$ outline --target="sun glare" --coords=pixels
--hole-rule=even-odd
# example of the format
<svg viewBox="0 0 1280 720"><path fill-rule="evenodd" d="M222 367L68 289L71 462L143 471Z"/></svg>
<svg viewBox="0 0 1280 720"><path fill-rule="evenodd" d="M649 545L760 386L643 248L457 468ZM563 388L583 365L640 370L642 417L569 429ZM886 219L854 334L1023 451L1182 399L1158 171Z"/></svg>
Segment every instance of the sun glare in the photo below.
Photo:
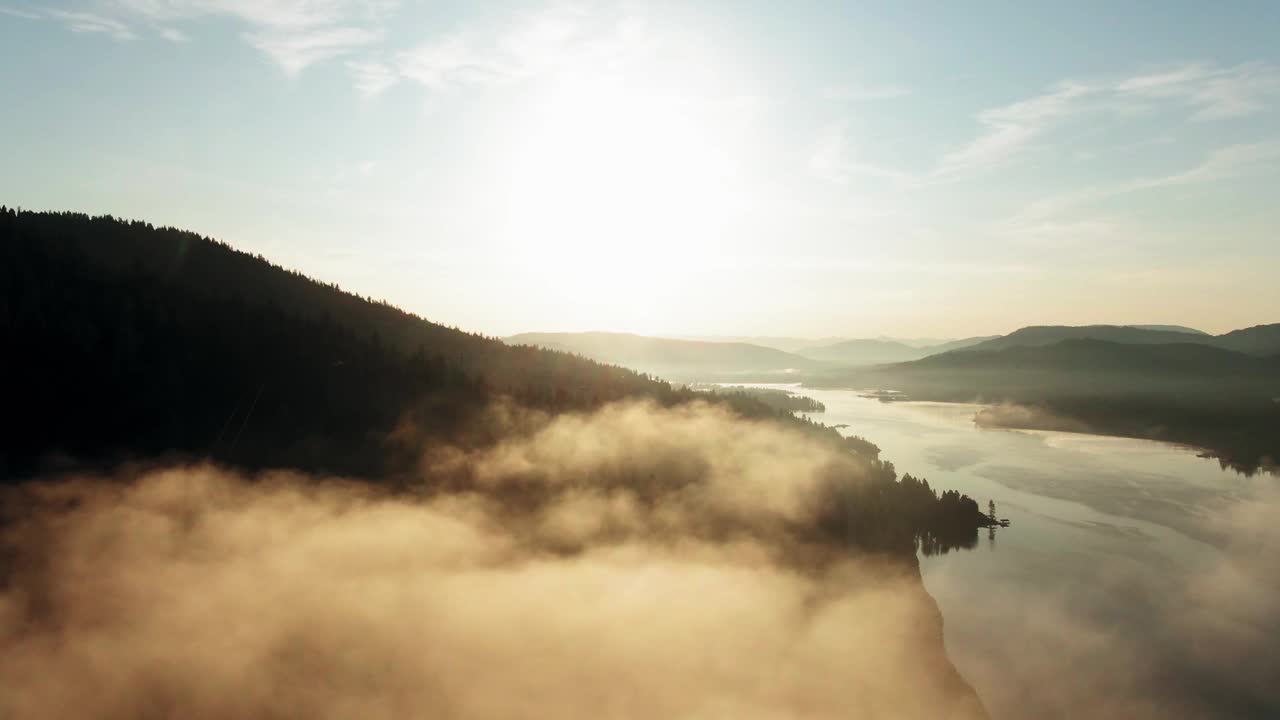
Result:
<svg viewBox="0 0 1280 720"><path fill-rule="evenodd" d="M705 262L742 202L735 142L723 129L731 126L713 104L677 90L627 88L599 76L580 76L545 93L520 123L524 129L515 157L508 199L508 237L519 253L570 293L586 293L613 303L634 303L636 293L660 291L663 280L673 277L672 268Z"/></svg>

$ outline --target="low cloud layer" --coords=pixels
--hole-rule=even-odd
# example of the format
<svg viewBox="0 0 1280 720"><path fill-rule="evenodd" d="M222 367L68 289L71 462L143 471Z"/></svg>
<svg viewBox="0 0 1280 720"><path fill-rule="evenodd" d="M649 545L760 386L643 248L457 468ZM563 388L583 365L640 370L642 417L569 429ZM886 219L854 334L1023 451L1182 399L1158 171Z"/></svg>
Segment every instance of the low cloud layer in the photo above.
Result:
<svg viewBox="0 0 1280 720"><path fill-rule="evenodd" d="M1100 561L1096 549L1068 545L1024 546L990 556L993 563L1041 564L1029 578L999 584L1000 593L983 584L981 569L959 561L930 568L927 586L964 620L947 615L951 657L978 689L994 717L1085 718L1136 720L1177 720L1275 718L1280 711L1280 667L1273 640L1280 635L1280 566L1275 560L1280 549L1280 492L1269 477L1246 482L1255 491L1216 502L1206 500L1196 503L1201 535L1215 538L1213 547L1187 538L1135 536L1124 542L1098 538L1110 554ZM1011 532L1036 532L1015 526ZM1162 545L1143 549L1143 542Z"/></svg>
<svg viewBox="0 0 1280 720"><path fill-rule="evenodd" d="M977 411L973 420L979 427L996 428L1032 429L1067 432L1089 432L1090 428L1086 423L1039 408L1013 403L1005 403L997 405L989 405Z"/></svg>
<svg viewBox="0 0 1280 720"><path fill-rule="evenodd" d="M852 551L826 527L841 483L858 483L864 462L772 425L734 422L709 405L667 409L621 403L591 415L552 419L506 414L516 434L488 450L434 449L424 459L424 490L392 493L350 482L276 473L248 478L208 465L121 472L119 477L64 477L18 488L5 497L5 582L0 599L0 714L8 718L289 717L345 718L674 717L976 717L982 709L942 654L940 618L912 563Z"/></svg>

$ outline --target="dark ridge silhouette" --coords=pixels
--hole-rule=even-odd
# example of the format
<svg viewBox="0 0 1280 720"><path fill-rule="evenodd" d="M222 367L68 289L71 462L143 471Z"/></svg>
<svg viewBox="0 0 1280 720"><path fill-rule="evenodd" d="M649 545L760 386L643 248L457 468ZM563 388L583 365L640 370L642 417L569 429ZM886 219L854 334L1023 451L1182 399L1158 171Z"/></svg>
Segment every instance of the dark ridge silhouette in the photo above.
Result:
<svg viewBox="0 0 1280 720"><path fill-rule="evenodd" d="M1131 326L1091 325L1087 326L1033 326L1025 327L1008 334L971 346L971 350L998 350L1010 347L1051 345L1065 340L1096 340L1129 344L1207 343L1212 337L1189 332L1149 329Z"/></svg>
<svg viewBox="0 0 1280 720"><path fill-rule="evenodd" d="M1016 370L1021 368L1050 369L1063 373L1121 372L1150 373L1154 382L1179 376L1187 378L1224 378L1243 373L1247 377L1260 373L1265 376L1270 368L1267 360L1207 345L1187 343L1165 344L1130 344L1092 339L1073 339L1046 345L1012 346L996 351L973 349L955 351L902 364L902 368L1000 368L1006 370Z"/></svg>
<svg viewBox="0 0 1280 720"><path fill-rule="evenodd" d="M1249 354L1263 356L1280 354L1280 323L1249 327L1229 332L1214 338L1214 344L1219 347Z"/></svg>
<svg viewBox="0 0 1280 720"><path fill-rule="evenodd" d="M1026 405L1027 412L988 414L993 424L1077 430L1168 441L1206 448L1228 465L1245 473L1276 466L1280 445L1280 358L1254 356L1201 343L1134 344L1077 338L1044 345L1013 346L991 350L972 349L951 352L911 362L829 374L808 379L814 385L895 388L913 399ZM1241 334L1214 337L1215 343L1228 336L1264 339L1270 325Z"/></svg>
<svg viewBox="0 0 1280 720"><path fill-rule="evenodd" d="M1096 340L1126 344L1151 344L1164 345L1190 343L1211 346L1258 356L1280 353L1280 323L1246 328L1215 336L1196 330L1179 326L1123 326L1101 325L1079 326L1034 326L1022 328L1012 333L972 345L972 350L995 350L1019 346L1045 346L1068 340Z"/></svg>
<svg viewBox="0 0 1280 720"><path fill-rule="evenodd" d="M4 463L11 474L58 453L80 458L171 452L205 455L250 466L285 465L311 470L377 475L388 471L391 459L379 439L402 421L446 437L475 431L474 413L497 393L528 406L553 411L591 407L624 397L643 396L670 403L681 397L666 384L622 368L605 366L563 353L516 347L428 322L384 303L363 299L190 232L68 213L0 211L0 321L11 350L4 355L4 373L11 383L3 444Z"/></svg>
<svg viewBox="0 0 1280 720"><path fill-rule="evenodd" d="M1212 334L1198 329L1180 325L1156 324L1137 324L1125 326L1129 327L1148 330L1165 331L1175 332L1207 336Z"/></svg>
<svg viewBox="0 0 1280 720"><path fill-rule="evenodd" d="M949 341L926 347L930 355L956 350L968 348L999 337L998 335L989 335L987 336L978 336Z"/></svg>
<svg viewBox="0 0 1280 720"><path fill-rule="evenodd" d="M495 404L542 414L591 411L621 399L671 407L700 402L726 408L738 422L769 422L859 459L862 478L833 501L824 532L842 531L853 545L909 555L921 536L954 526L975 530L985 523L979 513L898 481L894 468L865 439L843 439L838 432L744 392L700 393L562 352L517 346L433 324L386 304L363 299L192 233L135 222L67 213L32 213L1 209L0 214L0 329L8 344L0 367L7 405L0 434L0 478L13 483L42 470L114 465L129 460L206 459L245 469L284 467L395 483L417 477L425 444L464 448L490 447L522 429L494 418ZM632 476L619 467L619 482Z"/></svg>

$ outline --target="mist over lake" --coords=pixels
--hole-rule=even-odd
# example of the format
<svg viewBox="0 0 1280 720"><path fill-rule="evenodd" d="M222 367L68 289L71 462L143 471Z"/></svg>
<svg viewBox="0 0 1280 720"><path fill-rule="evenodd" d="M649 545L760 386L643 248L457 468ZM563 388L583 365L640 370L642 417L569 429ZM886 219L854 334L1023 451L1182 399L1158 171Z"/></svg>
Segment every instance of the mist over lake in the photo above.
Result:
<svg viewBox="0 0 1280 720"><path fill-rule="evenodd" d="M651 0L0 0L0 720L1060 720L1280 720L1280 2L1156 3Z"/></svg>
<svg viewBox="0 0 1280 720"><path fill-rule="evenodd" d="M976 548L921 558L924 582L944 613L947 651L996 718L1068 717L1265 718L1280 712L1274 639L1280 635L1280 571L1274 559L1280 547L1280 496L1275 475L1244 476L1189 448L1141 440L1059 432L983 429L973 423L977 405L877 401L849 391L790 388L824 404L823 423L851 425L847 431L871 436L900 470L926 477L938 489L957 489L985 503L991 498L1012 527L982 533Z"/></svg>

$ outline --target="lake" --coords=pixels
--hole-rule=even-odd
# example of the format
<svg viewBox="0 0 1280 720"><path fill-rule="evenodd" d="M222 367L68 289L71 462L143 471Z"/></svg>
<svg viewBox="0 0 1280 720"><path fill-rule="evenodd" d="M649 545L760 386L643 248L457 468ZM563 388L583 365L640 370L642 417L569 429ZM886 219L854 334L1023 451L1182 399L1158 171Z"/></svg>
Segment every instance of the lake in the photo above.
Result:
<svg viewBox="0 0 1280 720"><path fill-rule="evenodd" d="M788 388L820 400L828 409L812 418L875 442L899 472L926 477L936 490L956 489L974 498L985 512L989 499L1013 526L981 534L978 547L920 559L925 584L942 609L948 653L996 718L1050 717L1205 718L1280 717L1280 478L1270 475L1248 477L1226 470L1192 449L1147 441L1069 433L980 429L972 421L977 405L908 402L884 403L849 391Z"/></svg>

